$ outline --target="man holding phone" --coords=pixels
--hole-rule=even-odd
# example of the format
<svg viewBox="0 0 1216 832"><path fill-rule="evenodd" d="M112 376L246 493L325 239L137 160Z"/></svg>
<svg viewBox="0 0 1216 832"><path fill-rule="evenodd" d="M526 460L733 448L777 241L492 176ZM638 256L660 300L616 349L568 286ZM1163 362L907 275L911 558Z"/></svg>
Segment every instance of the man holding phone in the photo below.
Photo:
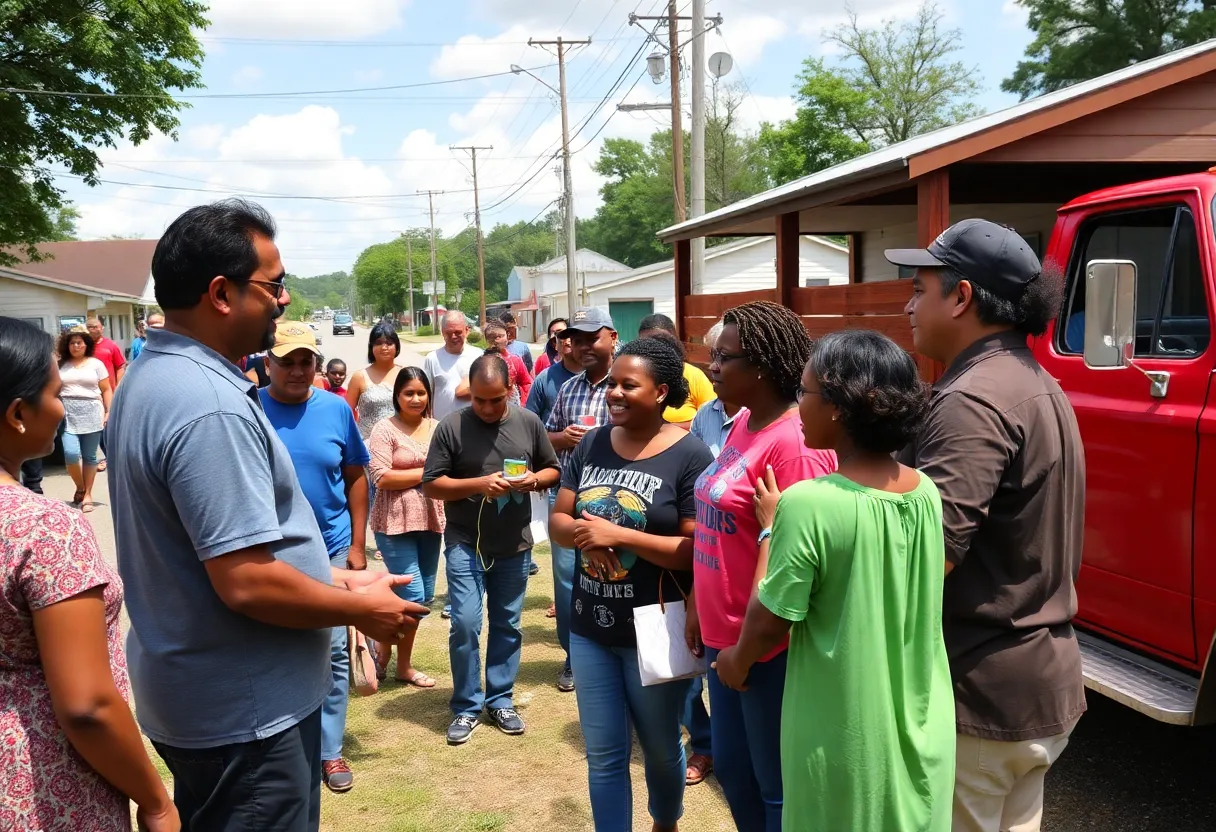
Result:
<svg viewBox="0 0 1216 832"><path fill-rule="evenodd" d="M610 422L606 396L610 371L617 346L617 335L611 316L601 308L586 307L577 309L566 328L557 333L558 338L569 343L571 356L583 370L562 386L544 424L564 469L573 449L591 429ZM575 683L569 660L569 641L572 586L576 553L551 541L553 559L554 591L558 637L566 658L557 681L558 690L565 692L574 691ZM550 509L553 503L555 492L550 495Z"/></svg>
<svg viewBox="0 0 1216 832"><path fill-rule="evenodd" d="M532 549L530 492L555 486L560 478L557 456L538 416L509 403L509 369L499 355L487 354L473 361L469 374L471 406L450 414L434 429L421 484L425 496L445 501L447 524L445 534L445 565L452 611L449 647L454 690L450 705L455 717L446 734L449 745L464 744L478 726L483 708L492 723L508 734L522 734L526 726L513 706L513 686L518 671L522 642L521 619ZM484 690L481 681L479 644L484 596L489 622Z"/></svg>

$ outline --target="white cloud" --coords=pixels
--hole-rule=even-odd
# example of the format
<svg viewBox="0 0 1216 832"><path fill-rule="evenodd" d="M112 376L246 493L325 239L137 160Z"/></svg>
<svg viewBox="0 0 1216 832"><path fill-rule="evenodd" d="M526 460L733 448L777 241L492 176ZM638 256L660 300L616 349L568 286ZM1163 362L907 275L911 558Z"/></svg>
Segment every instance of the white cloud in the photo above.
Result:
<svg viewBox="0 0 1216 832"><path fill-rule="evenodd" d="M490 73L507 71L511 64L521 62L527 49L528 31L524 26L514 26L498 35L488 38L472 35L461 37L454 46L444 46L430 66L430 75L443 79L465 77ZM548 60L524 62L529 66L548 63Z"/></svg>
<svg viewBox="0 0 1216 832"><path fill-rule="evenodd" d="M378 68L358 70L352 71L352 77L355 82L369 84L380 81L384 76L383 70Z"/></svg>
<svg viewBox="0 0 1216 832"><path fill-rule="evenodd" d="M753 132L757 132L764 121L776 124L794 117L797 109L797 104L791 96L774 96L759 95L747 97L740 107L736 114L743 129Z"/></svg>
<svg viewBox="0 0 1216 832"><path fill-rule="evenodd" d="M1001 8L1002 22L1006 27L1023 29L1028 26L1029 10L1025 7L1017 3L1016 0L1005 0Z"/></svg>
<svg viewBox="0 0 1216 832"><path fill-rule="evenodd" d="M255 35L278 38L303 38L326 39L361 38L396 29L402 25L402 15L411 0L345 0L339 3L325 0L213 0L207 13L211 23L207 31L208 35L249 37Z"/></svg>
<svg viewBox="0 0 1216 832"><path fill-rule="evenodd" d="M94 238L116 233L157 236L184 208L231 194L248 195L267 206L280 225L279 245L289 269L307 275L349 268L358 252L368 244L391 237L403 227L422 223L417 197L401 198L401 186L382 168L346 154L344 144L355 132L333 108L311 105L289 114L259 115L234 128L211 124L186 128L181 146L159 133L137 148L125 142L117 148L103 150L103 179L133 183L129 186L102 185L99 190L68 188L82 213L78 226L83 237ZM277 199L264 193L326 199ZM134 183L158 187L135 187Z"/></svg>
<svg viewBox="0 0 1216 832"><path fill-rule="evenodd" d="M248 86L262 78L264 73L260 67L255 65L244 65L233 74L232 79L233 83L239 86Z"/></svg>
<svg viewBox="0 0 1216 832"><path fill-rule="evenodd" d="M749 67L759 60L766 46L784 37L790 28L784 21L767 15L747 15L733 18L729 25L729 42L733 50L732 57L743 65ZM717 50L712 40L706 50L707 56Z"/></svg>

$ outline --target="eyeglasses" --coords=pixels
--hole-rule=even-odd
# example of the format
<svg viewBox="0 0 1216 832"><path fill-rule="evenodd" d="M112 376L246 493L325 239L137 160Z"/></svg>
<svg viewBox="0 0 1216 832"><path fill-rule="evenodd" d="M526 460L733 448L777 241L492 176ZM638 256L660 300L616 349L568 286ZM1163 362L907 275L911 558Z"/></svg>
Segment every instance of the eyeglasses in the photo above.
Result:
<svg viewBox="0 0 1216 832"><path fill-rule="evenodd" d="M822 389L809 390L800 384L796 387L795 396L796 402L801 403L804 397L808 394L822 395Z"/></svg>
<svg viewBox="0 0 1216 832"><path fill-rule="evenodd" d="M709 352L711 364L717 364L721 365L730 361L745 358L746 356L742 354L730 354L718 349L714 349Z"/></svg>
<svg viewBox="0 0 1216 832"><path fill-rule="evenodd" d="M244 282L256 284L268 287L271 291L269 292L275 301L280 301L285 290L285 276L276 281L270 281L256 280L251 278L244 281Z"/></svg>

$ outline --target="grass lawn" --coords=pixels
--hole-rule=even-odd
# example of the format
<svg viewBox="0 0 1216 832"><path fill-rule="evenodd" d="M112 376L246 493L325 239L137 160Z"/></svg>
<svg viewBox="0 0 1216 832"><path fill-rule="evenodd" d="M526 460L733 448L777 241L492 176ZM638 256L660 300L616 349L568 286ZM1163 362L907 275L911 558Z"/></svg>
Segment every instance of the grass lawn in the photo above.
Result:
<svg viewBox="0 0 1216 832"><path fill-rule="evenodd" d="M413 664L437 680L436 688L425 690L399 685L390 680L373 697L351 697L344 752L355 774L355 789L339 796L323 789L322 832L515 832L551 829L572 832L593 830L587 786L587 771L575 695L558 692L554 684L561 657L554 621L543 616L553 596L548 546L543 544L534 551L542 571L530 581L523 618L524 644L514 703L527 723L527 733L513 738L484 723L464 746L448 747L444 735L452 716L447 704L452 690L447 647L448 623L436 613L420 626ZM719 787L712 774L704 783L686 790L683 829L697 832L735 829ZM640 751L635 744L632 772L635 830L645 832L651 828ZM447 592L441 567L438 594Z"/></svg>

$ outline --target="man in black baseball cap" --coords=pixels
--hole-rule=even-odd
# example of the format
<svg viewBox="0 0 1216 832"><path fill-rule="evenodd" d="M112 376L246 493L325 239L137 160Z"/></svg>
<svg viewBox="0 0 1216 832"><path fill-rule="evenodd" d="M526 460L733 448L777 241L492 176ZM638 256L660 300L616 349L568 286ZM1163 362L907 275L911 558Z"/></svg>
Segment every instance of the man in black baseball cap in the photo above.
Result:
<svg viewBox="0 0 1216 832"><path fill-rule="evenodd" d="M943 590L943 630L956 697L956 773L952 829L965 832L1013 828L1030 832L1040 829L1045 773L1063 751L1085 707L1079 650L1070 620L1076 612L1075 582L1081 561L1085 483L1084 454L1073 409L1057 382L1040 367L1026 339L1043 334L1061 306L1062 281L1055 269L1044 270L1028 244L1014 230L985 220L968 219L951 226L926 249L886 251L889 262L917 269L913 296L907 305L916 351L947 366L933 388L930 409L920 434L901 455L901 462L918 468L939 487L942 503L947 578Z"/></svg>

